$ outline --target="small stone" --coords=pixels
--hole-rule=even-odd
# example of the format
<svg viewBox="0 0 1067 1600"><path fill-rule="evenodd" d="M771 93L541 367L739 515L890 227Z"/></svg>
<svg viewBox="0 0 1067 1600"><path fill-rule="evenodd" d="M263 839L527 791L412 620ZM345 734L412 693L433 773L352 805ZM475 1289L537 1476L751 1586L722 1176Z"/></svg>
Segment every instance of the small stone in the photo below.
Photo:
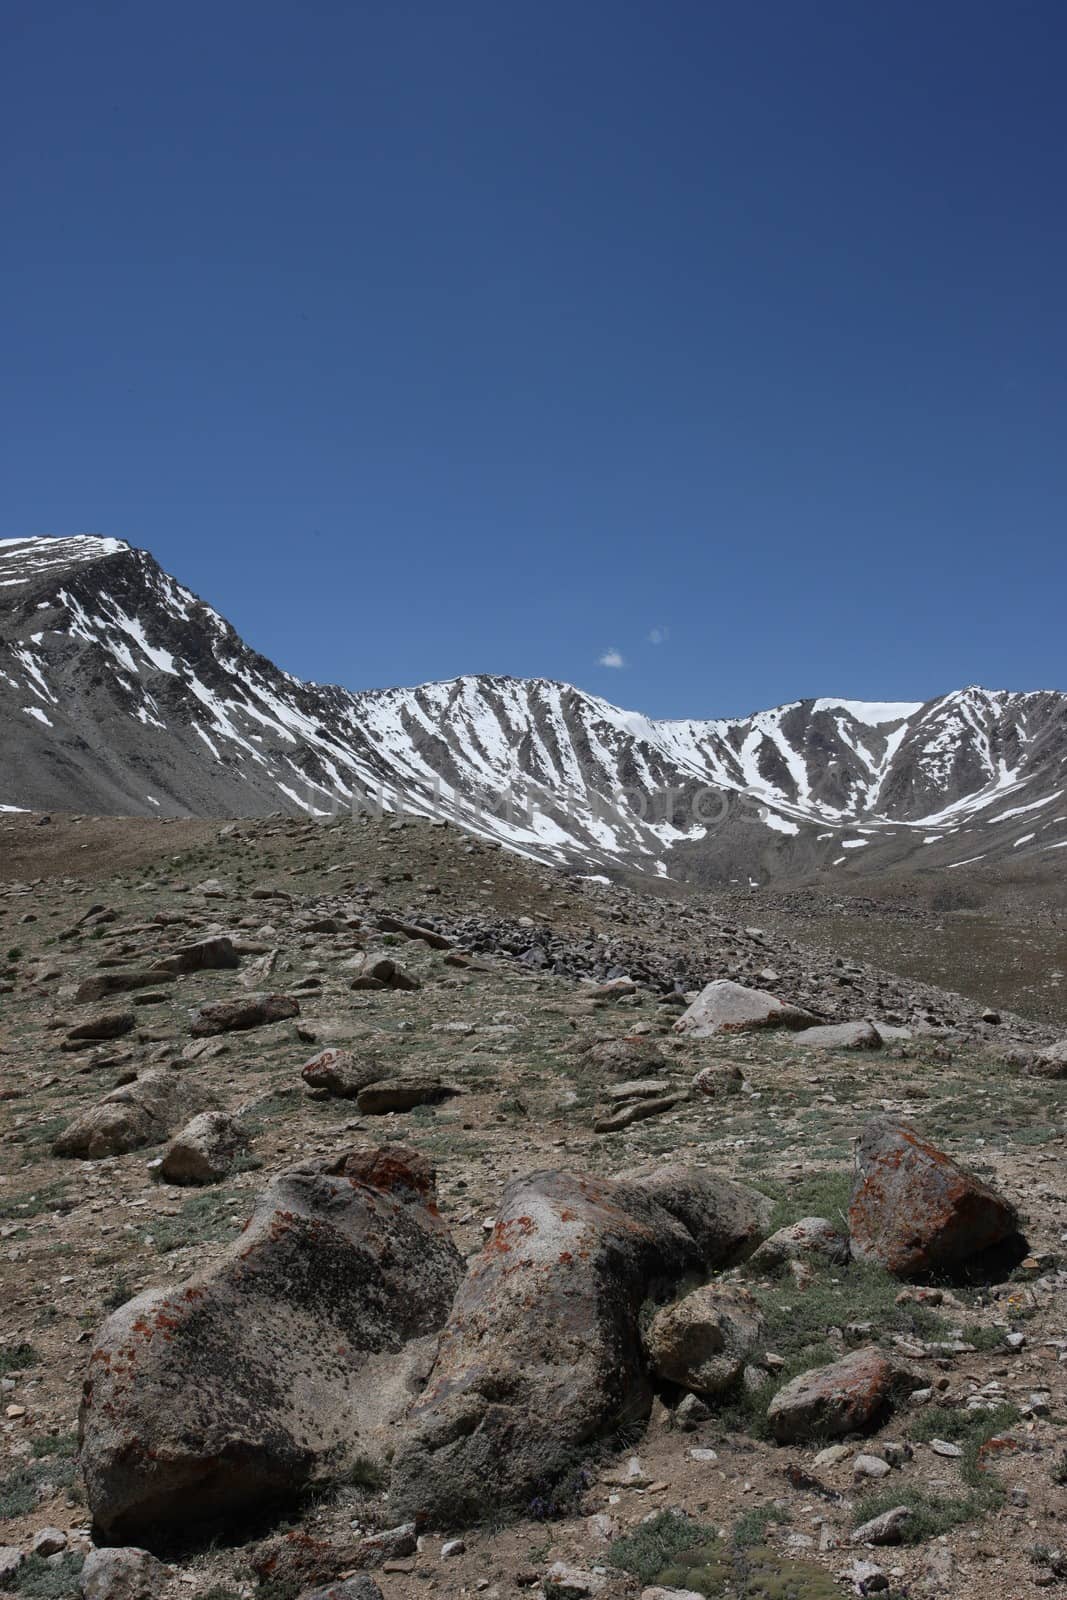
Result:
<svg viewBox="0 0 1067 1600"><path fill-rule="evenodd" d="M857 1456L853 1464L853 1478L858 1479L865 1478L876 1479L883 1478L889 1475L892 1470L888 1462L879 1457L868 1454L862 1454Z"/></svg>
<svg viewBox="0 0 1067 1600"><path fill-rule="evenodd" d="M852 1534L851 1541L854 1545L863 1544L883 1545L899 1543L907 1526L913 1517L912 1509L905 1504L890 1509L858 1527Z"/></svg>
<svg viewBox="0 0 1067 1600"><path fill-rule="evenodd" d="M817 1470L834 1467L850 1457L852 1453L852 1447L844 1444L837 1444L825 1448L819 1451L814 1460L814 1465Z"/></svg>
<svg viewBox="0 0 1067 1600"><path fill-rule="evenodd" d="M960 1458L963 1454L962 1447L952 1442L940 1439L934 1439L930 1441L930 1449L939 1456L947 1458Z"/></svg>
<svg viewBox="0 0 1067 1600"><path fill-rule="evenodd" d="M550 1566L543 1579L543 1589L546 1600L583 1600L587 1597L596 1595L606 1584L605 1575L573 1568L560 1560Z"/></svg>
<svg viewBox="0 0 1067 1600"><path fill-rule="evenodd" d="M20 1569L24 1560L23 1552L16 1546L0 1546L0 1588L8 1587L10 1581Z"/></svg>
<svg viewBox="0 0 1067 1600"><path fill-rule="evenodd" d="M448 1559L464 1554L466 1550L466 1546L463 1538L455 1538L446 1541L442 1544L440 1553L443 1558Z"/></svg>
<svg viewBox="0 0 1067 1600"><path fill-rule="evenodd" d="M856 1594L865 1595L883 1592L889 1588L890 1581L888 1576L880 1566L873 1562L856 1559L843 1575L852 1583Z"/></svg>
<svg viewBox="0 0 1067 1600"><path fill-rule="evenodd" d="M709 1463L717 1462L719 1458L718 1454L714 1449L708 1448L693 1448L689 1450L688 1454L691 1459L698 1462Z"/></svg>
<svg viewBox="0 0 1067 1600"><path fill-rule="evenodd" d="M56 1527L45 1527L37 1532L32 1541L31 1550L33 1554L44 1558L57 1554L66 1549L68 1542L67 1534Z"/></svg>

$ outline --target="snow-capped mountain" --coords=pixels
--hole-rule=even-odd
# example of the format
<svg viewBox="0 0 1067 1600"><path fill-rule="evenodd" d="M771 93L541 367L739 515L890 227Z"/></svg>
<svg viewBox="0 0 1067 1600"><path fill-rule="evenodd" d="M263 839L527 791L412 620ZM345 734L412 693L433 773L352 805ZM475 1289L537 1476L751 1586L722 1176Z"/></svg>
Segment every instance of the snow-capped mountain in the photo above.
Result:
<svg viewBox="0 0 1067 1600"><path fill-rule="evenodd" d="M597 871L618 866L669 875L759 880L826 867L852 873L868 865L960 866L975 860L1019 859L1067 848L1067 695L1052 691L1021 693L967 688L924 703L877 704L827 698L803 700L736 720L654 721L557 682L477 675L405 689L359 692L301 682L246 646L225 619L161 569L151 556L116 539L83 537L0 541L0 712L5 732L0 807L127 814L240 816L287 810L327 816L355 805L436 815L546 861Z"/></svg>

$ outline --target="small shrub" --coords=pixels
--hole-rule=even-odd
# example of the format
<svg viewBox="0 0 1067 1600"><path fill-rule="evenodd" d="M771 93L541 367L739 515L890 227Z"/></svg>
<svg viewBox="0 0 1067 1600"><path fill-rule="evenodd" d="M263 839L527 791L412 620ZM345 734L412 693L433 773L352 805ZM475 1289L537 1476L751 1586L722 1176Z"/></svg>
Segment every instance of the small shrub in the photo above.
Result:
<svg viewBox="0 0 1067 1600"><path fill-rule="evenodd" d="M775 1523L787 1523L792 1519L788 1508L774 1503L753 1508L741 1516L736 1522L731 1536L733 1545L740 1549L752 1548L764 1544L769 1527Z"/></svg>
<svg viewBox="0 0 1067 1600"><path fill-rule="evenodd" d="M665 1511L639 1525L634 1532L613 1542L609 1551L609 1564L632 1574L644 1584L651 1584L661 1572L698 1546L717 1542L716 1529L695 1522L686 1516L674 1511Z"/></svg>
<svg viewBox="0 0 1067 1600"><path fill-rule="evenodd" d="M0 1375L5 1376L11 1373L22 1371L37 1364L41 1358L35 1348L27 1342L21 1342L15 1345L0 1347Z"/></svg>
<svg viewBox="0 0 1067 1600"><path fill-rule="evenodd" d="M40 1435L32 1441L32 1454L37 1459L45 1459L51 1457L74 1457L77 1452L77 1435L73 1432L57 1435Z"/></svg>
<svg viewBox="0 0 1067 1600"><path fill-rule="evenodd" d="M109 1312L115 1311L134 1297L136 1292L125 1277L120 1275L101 1300L102 1307Z"/></svg>
<svg viewBox="0 0 1067 1600"><path fill-rule="evenodd" d="M84 1560L82 1555L67 1551L52 1563L37 1555L29 1555L9 1583L10 1589L30 1600L65 1600L65 1597L77 1594L79 1589L79 1578Z"/></svg>
<svg viewBox="0 0 1067 1600"><path fill-rule="evenodd" d="M902 1542L912 1545L919 1544L948 1532L955 1527L976 1520L1002 1503L1003 1491L990 1484L985 1491L973 1491L966 1495L950 1497L934 1495L918 1489L897 1488L864 1499L855 1506L854 1525L858 1526L899 1505L908 1505L914 1515L901 1531Z"/></svg>

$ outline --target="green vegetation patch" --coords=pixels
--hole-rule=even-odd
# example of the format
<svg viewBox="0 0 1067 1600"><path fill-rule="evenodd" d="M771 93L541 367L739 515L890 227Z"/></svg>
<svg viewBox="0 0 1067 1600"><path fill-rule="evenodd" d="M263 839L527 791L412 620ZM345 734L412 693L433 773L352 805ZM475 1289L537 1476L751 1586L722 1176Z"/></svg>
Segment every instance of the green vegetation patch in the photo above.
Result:
<svg viewBox="0 0 1067 1600"><path fill-rule="evenodd" d="M81 1554L66 1552L57 1559L50 1561L36 1555L29 1555L19 1569L8 1581L8 1588L30 1600L62 1600L79 1592L79 1578L84 1560Z"/></svg>
<svg viewBox="0 0 1067 1600"><path fill-rule="evenodd" d="M608 1557L610 1564L634 1575L641 1583L695 1592L714 1600L820 1600L839 1600L840 1590L830 1574L814 1564L789 1560L762 1544L751 1542L760 1521L764 1530L770 1522L783 1519L778 1507L758 1508L740 1521L730 1544L723 1543L714 1529L673 1511L662 1512L612 1544Z"/></svg>
<svg viewBox="0 0 1067 1600"><path fill-rule="evenodd" d="M37 1364L41 1358L35 1348L26 1341L0 1348L0 1376L23 1371Z"/></svg>

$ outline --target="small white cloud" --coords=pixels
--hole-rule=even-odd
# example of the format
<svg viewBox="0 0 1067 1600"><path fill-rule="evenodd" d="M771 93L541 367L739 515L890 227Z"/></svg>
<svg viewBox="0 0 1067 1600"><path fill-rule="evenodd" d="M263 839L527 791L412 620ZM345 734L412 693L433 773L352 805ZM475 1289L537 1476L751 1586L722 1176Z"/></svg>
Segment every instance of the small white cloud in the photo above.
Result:
<svg viewBox="0 0 1067 1600"><path fill-rule="evenodd" d="M619 669L623 668L625 664L622 654L616 648L608 648L598 659L600 665L605 667Z"/></svg>
<svg viewBox="0 0 1067 1600"><path fill-rule="evenodd" d="M664 626L652 627L648 635L648 642L653 645L659 645L664 643L669 639L670 631L668 627Z"/></svg>

